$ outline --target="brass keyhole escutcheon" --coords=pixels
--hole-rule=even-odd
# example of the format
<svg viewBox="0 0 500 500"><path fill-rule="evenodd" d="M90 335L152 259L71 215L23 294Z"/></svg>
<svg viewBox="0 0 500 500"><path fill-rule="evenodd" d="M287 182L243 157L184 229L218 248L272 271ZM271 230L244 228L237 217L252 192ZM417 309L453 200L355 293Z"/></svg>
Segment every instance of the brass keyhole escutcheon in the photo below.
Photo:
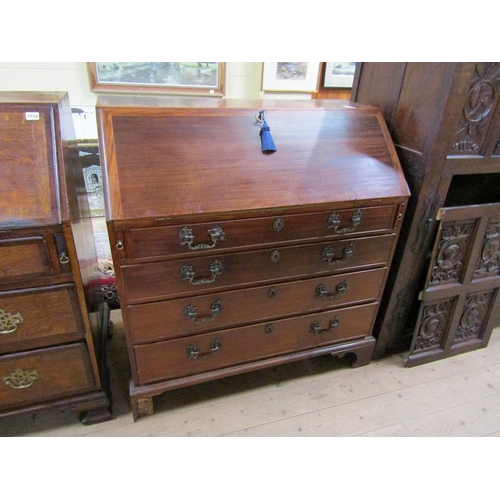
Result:
<svg viewBox="0 0 500 500"><path fill-rule="evenodd" d="M271 324L267 324L264 329L265 333L270 334L274 329L274 325L270 323Z"/></svg>
<svg viewBox="0 0 500 500"><path fill-rule="evenodd" d="M277 294L277 288L273 287L270 287L267 294L269 298L274 298Z"/></svg>
<svg viewBox="0 0 500 500"><path fill-rule="evenodd" d="M273 227L274 231L278 232L282 230L284 227L284 222L282 218L276 218L273 223Z"/></svg>
<svg viewBox="0 0 500 500"><path fill-rule="evenodd" d="M270 261L273 263L277 263L280 259L280 252L277 250L275 250L271 252L270 257Z"/></svg>

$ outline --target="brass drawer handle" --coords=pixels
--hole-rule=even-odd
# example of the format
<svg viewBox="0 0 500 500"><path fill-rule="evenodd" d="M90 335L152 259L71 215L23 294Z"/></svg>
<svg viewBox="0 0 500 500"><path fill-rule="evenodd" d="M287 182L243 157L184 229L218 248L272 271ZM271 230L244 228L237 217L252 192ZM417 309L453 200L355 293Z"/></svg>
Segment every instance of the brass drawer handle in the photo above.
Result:
<svg viewBox="0 0 500 500"><path fill-rule="evenodd" d="M201 278L197 280L194 279L196 274L193 266L188 264L184 264L180 269L180 275L183 280L188 281L193 285L209 284L215 281L216 277L222 274L223 267L220 261L216 259L210 264L209 269L211 276L210 278Z"/></svg>
<svg viewBox="0 0 500 500"><path fill-rule="evenodd" d="M319 321L313 321L310 326L309 333L311 333L314 335L323 335L331 332L339 326L340 321L337 315L335 318L330 321L329 328L325 329L321 329L321 327Z"/></svg>
<svg viewBox="0 0 500 500"><path fill-rule="evenodd" d="M333 259L334 253L332 246L328 246L323 249L322 252L321 260L326 262L330 265L334 265L346 262L348 260L353 256L354 252L354 246L352 242L345 247L343 252L345 256L341 259Z"/></svg>
<svg viewBox="0 0 500 500"><path fill-rule="evenodd" d="M192 229L185 226L179 232L179 239L181 240L180 245L187 245L190 250L206 250L214 248L218 242L224 240L225 234L220 226L216 225L207 231L211 239L212 243L210 244L203 244L193 245L195 237Z"/></svg>
<svg viewBox="0 0 500 500"><path fill-rule="evenodd" d="M212 358L222 349L222 345L219 340L215 339L211 344L209 352L202 354L201 355L198 349L198 346L193 344L189 345L186 349L187 357L198 360L204 360Z"/></svg>
<svg viewBox="0 0 500 500"><path fill-rule="evenodd" d="M19 324L21 324L24 320L22 316L19 312L14 314L9 313L2 309L0 309L0 334L8 334L12 333L16 331Z"/></svg>
<svg viewBox="0 0 500 500"><path fill-rule="evenodd" d="M351 232L353 232L360 223L362 219L362 212L358 209L353 213L351 220L351 227L339 229L341 222L340 217L335 211L330 215L327 222L327 229L333 229L335 233L340 234Z"/></svg>
<svg viewBox="0 0 500 500"><path fill-rule="evenodd" d="M39 374L34 370L29 371L18 368L14 372L7 376L4 376L3 379L5 384L15 389L21 389L29 387L37 380L40 378Z"/></svg>
<svg viewBox="0 0 500 500"><path fill-rule="evenodd" d="M338 298L346 292L347 288L347 281L345 280L338 284L334 293L328 293L324 284L319 284L316 288L315 293L315 297L324 300L324 301L329 300L334 300Z"/></svg>
<svg viewBox="0 0 500 500"><path fill-rule="evenodd" d="M213 302L210 309L212 315L209 316L197 318L197 308L190 304L184 308L184 318L191 321L196 324L200 324L213 321L222 311L222 306L220 300L216 300L218 301Z"/></svg>
<svg viewBox="0 0 500 500"><path fill-rule="evenodd" d="M59 262L62 264L68 264L70 261L69 257L67 256L65 252L62 252L59 258Z"/></svg>

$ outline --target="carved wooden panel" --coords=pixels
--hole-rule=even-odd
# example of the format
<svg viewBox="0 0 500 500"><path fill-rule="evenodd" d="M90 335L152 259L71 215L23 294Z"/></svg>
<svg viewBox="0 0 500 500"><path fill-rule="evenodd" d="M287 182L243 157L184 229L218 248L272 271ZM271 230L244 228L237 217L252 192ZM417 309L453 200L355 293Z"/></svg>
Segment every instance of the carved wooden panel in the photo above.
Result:
<svg viewBox="0 0 500 500"><path fill-rule="evenodd" d="M466 260L468 256L473 238L475 226L475 221L469 222L460 222L456 223L454 222L443 225L439 247L432 271L431 284L442 284L461 281L465 267Z"/></svg>
<svg viewBox="0 0 500 500"><path fill-rule="evenodd" d="M452 142L451 154L481 154L484 142L494 111L497 102L500 89L500 63L496 62L488 63L477 63L463 110L461 120L457 131Z"/></svg>
<svg viewBox="0 0 500 500"><path fill-rule="evenodd" d="M500 204L479 205L442 209L440 213L442 219L435 242L424 290L420 293L421 306L406 366L413 366L486 346L493 328L500 323L499 298L500 282Z"/></svg>
<svg viewBox="0 0 500 500"><path fill-rule="evenodd" d="M486 231L474 273L474 277L477 279L500 274L500 221L490 219L486 229Z"/></svg>
<svg viewBox="0 0 500 500"><path fill-rule="evenodd" d="M454 301L453 299L443 301L425 306L423 311L421 324L416 335L413 350L415 352L425 351L436 348L444 348L444 339L449 327L449 324L453 309Z"/></svg>
<svg viewBox="0 0 500 500"><path fill-rule="evenodd" d="M481 339L484 333L484 330L492 302L494 298L495 292L491 290L487 291L482 291L478 293L472 293L467 295L455 336L454 343L464 342L473 339Z"/></svg>

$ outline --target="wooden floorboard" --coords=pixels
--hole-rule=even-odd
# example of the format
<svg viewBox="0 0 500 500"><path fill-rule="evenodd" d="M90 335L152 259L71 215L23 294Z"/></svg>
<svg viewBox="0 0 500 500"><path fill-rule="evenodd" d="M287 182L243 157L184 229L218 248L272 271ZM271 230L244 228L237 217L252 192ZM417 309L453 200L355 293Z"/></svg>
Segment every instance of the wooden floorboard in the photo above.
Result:
<svg viewBox="0 0 500 500"><path fill-rule="evenodd" d="M500 329L494 330L487 348L412 368L404 367L405 352L392 354L363 367L352 369L345 360L327 356L259 371L169 392L154 398L156 414L133 422L128 396L128 381L130 376L119 310L112 312L114 333L109 345L110 369L113 398L113 420L83 427L75 414L61 411L47 411L29 415L0 419L0 436L67 437L130 437L135 436L180 437L192 436L205 437L434 437L500 437Z"/></svg>

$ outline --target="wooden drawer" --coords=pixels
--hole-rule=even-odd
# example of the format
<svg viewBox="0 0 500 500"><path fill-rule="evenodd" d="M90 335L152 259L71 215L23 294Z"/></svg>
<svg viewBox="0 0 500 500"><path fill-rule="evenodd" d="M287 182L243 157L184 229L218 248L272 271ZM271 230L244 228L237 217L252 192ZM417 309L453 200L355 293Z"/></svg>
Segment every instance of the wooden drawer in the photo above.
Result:
<svg viewBox="0 0 500 500"><path fill-rule="evenodd" d="M84 336L84 327L79 309L77 295L74 285L61 285L52 287L43 287L34 289L5 292L0 292L0 353L20 351L78 340Z"/></svg>
<svg viewBox="0 0 500 500"><path fill-rule="evenodd" d="M194 374L264 358L362 338L370 334L371 329L377 307L377 303L373 303L313 314L245 327L202 334L190 337L137 346L134 348L140 384L145 384Z"/></svg>
<svg viewBox="0 0 500 500"><path fill-rule="evenodd" d="M0 408L5 409L10 407L52 400L78 394L92 390L95 386L87 350L83 344L76 344L59 347L44 349L18 354L8 355L0 357Z"/></svg>
<svg viewBox="0 0 500 500"><path fill-rule="evenodd" d="M384 265L388 260L393 242L393 235L351 239L326 243L287 247L202 257L193 257L189 259L121 266L127 301L143 301L185 295L192 295L223 287L264 282L271 282L283 279L306 277L317 274L325 274L377 265Z"/></svg>
<svg viewBox="0 0 500 500"><path fill-rule="evenodd" d="M0 231L0 287L4 289L14 285L19 286L19 283L30 280L37 280L37 284L44 284L48 281L43 279L58 275L67 274L71 275L72 269L65 237L61 225L41 228Z"/></svg>
<svg viewBox="0 0 500 500"><path fill-rule="evenodd" d="M34 237L0 239L0 283L6 283L46 276L52 276L54 272L51 262L50 256L50 252L44 237L40 236L32 236Z"/></svg>
<svg viewBox="0 0 500 500"><path fill-rule="evenodd" d="M233 220L205 223L130 229L130 237L132 245L130 259L156 258L164 256L173 256L188 253L206 252L212 250L218 251L279 243L284 242L356 234L363 234L391 229L394 219L395 205L376 207L333 211L302 215L291 215Z"/></svg>
<svg viewBox="0 0 500 500"><path fill-rule="evenodd" d="M182 335L223 328L287 316L310 311L342 306L349 303L377 300L385 274L386 268L356 272L300 281L219 293L132 306L128 306L128 316L131 338L134 343L172 338Z"/></svg>

